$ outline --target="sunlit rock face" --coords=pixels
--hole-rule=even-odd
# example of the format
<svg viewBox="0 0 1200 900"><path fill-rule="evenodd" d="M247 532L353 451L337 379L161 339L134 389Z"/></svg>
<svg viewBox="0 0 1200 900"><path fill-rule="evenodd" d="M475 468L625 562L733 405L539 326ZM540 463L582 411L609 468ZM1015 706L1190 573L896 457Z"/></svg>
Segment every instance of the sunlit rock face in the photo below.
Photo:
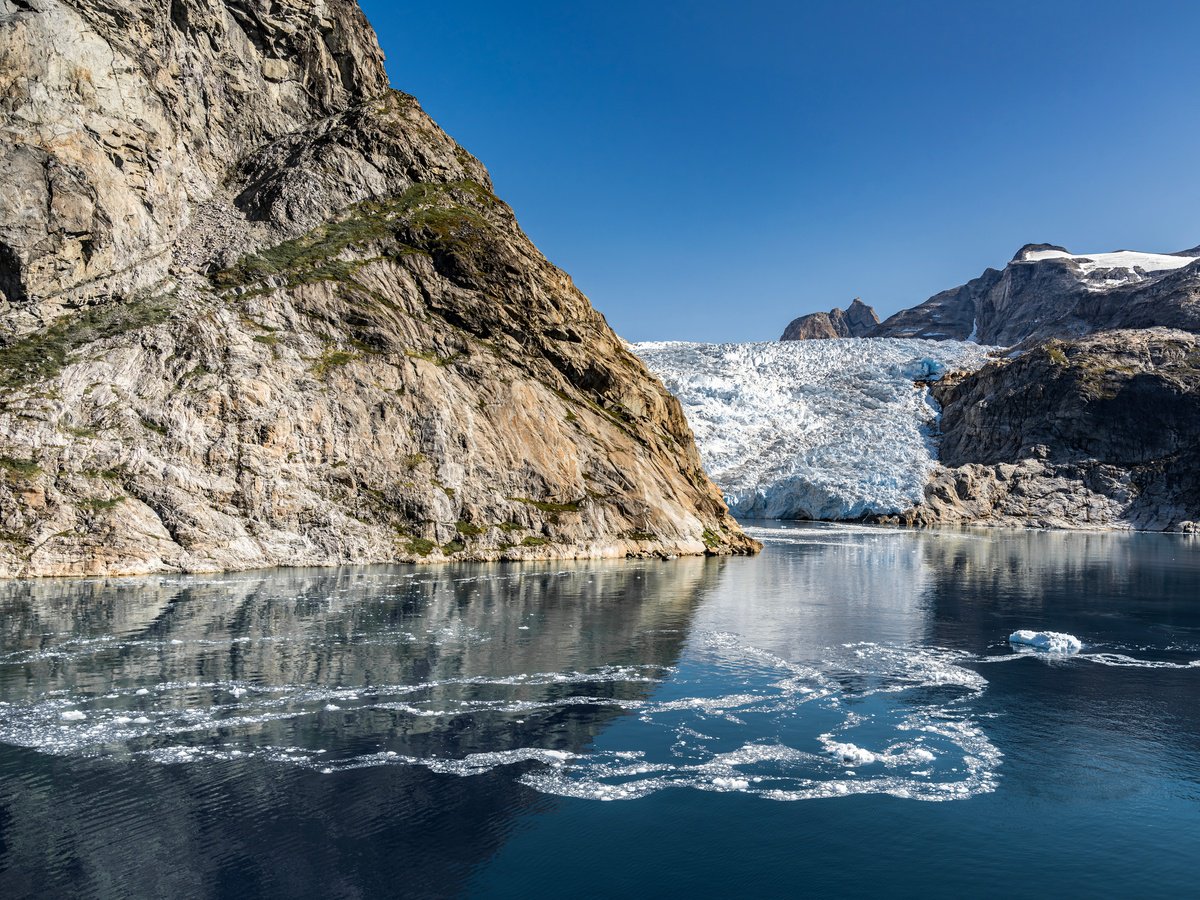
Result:
<svg viewBox="0 0 1200 900"><path fill-rule="evenodd" d="M493 190L485 167L441 130L410 96L390 89L375 36L354 2L284 3L247 0L114 3L0 0L0 74L6 86L0 126L0 575L101 575L398 560L557 558L753 552L702 467L678 404L630 353L569 279L538 252Z"/></svg>
<svg viewBox="0 0 1200 900"><path fill-rule="evenodd" d="M1010 346L1031 340L1067 339L1102 330L1162 326L1200 332L1200 266L1193 265L1200 256L1200 248L1174 253L1153 253L1129 251L1075 255L1063 248L1045 243L1025 245L1003 269L989 268L976 279L937 294L918 305L895 314L869 332L872 337L929 338L943 340L974 340L988 344Z"/></svg>
<svg viewBox="0 0 1200 900"><path fill-rule="evenodd" d="M827 312L818 312L799 317L791 322L784 331L781 340L808 340L847 337L867 337L879 323L879 319L874 309L856 298L846 309L835 308Z"/></svg>

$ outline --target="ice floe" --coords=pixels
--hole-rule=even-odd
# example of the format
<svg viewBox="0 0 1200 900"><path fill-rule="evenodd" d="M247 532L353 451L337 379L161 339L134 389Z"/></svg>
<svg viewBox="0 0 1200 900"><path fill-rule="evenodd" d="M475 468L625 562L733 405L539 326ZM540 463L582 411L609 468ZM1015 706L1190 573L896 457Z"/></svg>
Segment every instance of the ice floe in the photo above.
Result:
<svg viewBox="0 0 1200 900"><path fill-rule="evenodd" d="M1028 630L1019 630L1012 633L1009 637L1010 643L1031 647L1036 650L1054 654L1071 654L1079 652L1083 645L1079 638L1069 634L1049 631L1039 632Z"/></svg>
<svg viewBox="0 0 1200 900"><path fill-rule="evenodd" d="M1001 756L971 714L969 703L986 688L986 681L963 665L969 655L940 649L858 644L828 649L824 659L792 661L725 631L696 633L686 669L658 666L605 666L590 671L532 672L503 676L470 676L404 684L324 688L306 685L257 685L229 703L236 682L157 682L151 701L134 686L96 696L35 696L0 707L0 740L58 755L136 755L169 765L251 758L328 773L375 766L419 766L438 773L468 777L513 766L513 777L544 793L601 800L633 800L668 788L743 793L781 801L877 793L922 800L960 799L993 789ZM340 730L358 725L390 733L389 721L443 722L466 734L522 724L534 713L558 717L591 707L616 713L624 724L610 735L603 730L587 749L529 746L456 754L414 755L403 747L347 755ZM269 737L288 735L301 720L307 746L283 744ZM328 715L340 707L352 718Z"/></svg>

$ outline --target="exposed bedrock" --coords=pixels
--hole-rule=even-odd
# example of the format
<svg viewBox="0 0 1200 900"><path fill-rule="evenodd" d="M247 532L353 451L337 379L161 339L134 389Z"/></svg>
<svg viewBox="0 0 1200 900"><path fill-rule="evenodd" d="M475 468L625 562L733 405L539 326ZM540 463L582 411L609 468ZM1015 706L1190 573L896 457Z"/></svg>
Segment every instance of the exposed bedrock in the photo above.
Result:
<svg viewBox="0 0 1200 900"><path fill-rule="evenodd" d="M874 309L856 298L851 303L847 309L835 308L827 312L818 312L799 317L788 325L780 339L785 341L842 338L847 337L866 337L879 323L879 319Z"/></svg>
<svg viewBox="0 0 1200 900"><path fill-rule="evenodd" d="M380 561L754 552L706 475L679 404L629 351L564 273L545 260L495 194L485 168L433 123L413 97L389 89L375 36L354 2L0 0L0 132L0 576L114 574Z"/></svg>
<svg viewBox="0 0 1200 900"><path fill-rule="evenodd" d="M1151 530L1196 531L1200 520L1200 336L1177 330L1155 328L1103 332L1074 342L1050 341L1015 358L994 361L973 374L948 378L933 390L943 407L940 463L920 505L893 520L921 524L954 522L1051 527L1124 527Z"/></svg>
<svg viewBox="0 0 1200 900"><path fill-rule="evenodd" d="M1069 339L1104 330L1161 326L1200 332L1200 265L1195 264L1196 253L1160 254L1121 251L1092 255L1070 254L1062 248L1046 244L1033 244L1023 247L1003 270L988 269L976 279L938 294L916 306L893 315L869 333L875 337L910 337L949 340L976 340L983 344L1009 346L1052 338Z"/></svg>

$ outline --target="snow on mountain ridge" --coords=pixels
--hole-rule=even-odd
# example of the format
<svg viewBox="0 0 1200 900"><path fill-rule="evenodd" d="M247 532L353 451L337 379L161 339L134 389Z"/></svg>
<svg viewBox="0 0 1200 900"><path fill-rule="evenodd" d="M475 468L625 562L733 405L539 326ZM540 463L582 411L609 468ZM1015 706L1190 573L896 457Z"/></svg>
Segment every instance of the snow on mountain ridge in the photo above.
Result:
<svg viewBox="0 0 1200 900"><path fill-rule="evenodd" d="M1159 271L1178 268L1191 264L1197 257L1123 250L1096 254L1073 254L1065 251L1053 250L1039 250L1025 252L1018 262L1033 262L1050 259L1069 259L1077 261L1086 273L1099 269L1122 268L1140 268L1146 271Z"/></svg>
<svg viewBox="0 0 1200 900"><path fill-rule="evenodd" d="M1119 251L1095 254L1075 254L1055 249L1025 251L1015 263L1029 263L1055 259L1071 260L1078 264L1085 283L1091 290L1103 290L1141 281L1144 277L1185 267L1196 261L1197 257L1129 251Z"/></svg>
<svg viewBox="0 0 1200 900"><path fill-rule="evenodd" d="M719 344L664 342L634 344L633 349L680 400L697 440L707 472L723 490L732 511L739 516L771 518L856 519L871 514L898 514L922 498L926 478L936 456L933 434L939 412L924 389L913 382L936 379L948 369L979 369L987 360L988 348L972 343L907 339L850 339L814 341Z"/></svg>

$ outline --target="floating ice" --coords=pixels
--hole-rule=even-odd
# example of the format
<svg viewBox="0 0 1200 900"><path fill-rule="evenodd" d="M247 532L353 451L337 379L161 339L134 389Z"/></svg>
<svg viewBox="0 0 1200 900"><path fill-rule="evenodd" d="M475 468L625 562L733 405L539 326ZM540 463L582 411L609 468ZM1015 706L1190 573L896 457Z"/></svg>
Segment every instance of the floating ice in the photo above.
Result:
<svg viewBox="0 0 1200 900"><path fill-rule="evenodd" d="M877 754L851 743L828 742L826 748L827 752L844 764L856 767L877 763Z"/></svg>
<svg viewBox="0 0 1200 900"><path fill-rule="evenodd" d="M777 801L874 793L931 801L958 799L993 790L1001 755L974 720L967 703L986 688L986 681L960 664L970 655L937 649L858 644L829 649L827 658L793 662L729 632L697 632L686 671L657 665L599 667L590 671L557 671L451 678L414 683L324 687L301 684L257 685L237 701L229 699L237 681L163 681L154 685L164 707L135 718L120 702L136 692L130 689L113 696L36 696L0 708L0 741L60 755L134 754L168 765L251 758L328 773L382 765L419 766L439 773L468 777L512 766L519 781L544 793L601 800L631 800L669 788L744 793ZM405 746L368 753L345 752L338 740L326 746L322 714L348 697L371 723L373 715L479 722L478 733L524 724L533 711L556 716L587 706L627 713L611 747L604 732L583 751L529 745L459 755L409 755ZM288 733L269 724L313 717L312 746L274 746L269 736ZM71 705L89 702L86 725Z"/></svg>
<svg viewBox="0 0 1200 900"><path fill-rule="evenodd" d="M1036 632L1029 630L1019 630L1010 634L1009 641L1015 644L1032 647L1036 650L1054 654L1070 654L1077 653L1082 647L1082 642L1076 637L1069 634L1054 632Z"/></svg>
<svg viewBox="0 0 1200 900"><path fill-rule="evenodd" d="M84 712L76 710L68 710L61 713L61 719L64 721L84 721L87 717Z"/></svg>
<svg viewBox="0 0 1200 900"><path fill-rule="evenodd" d="M1097 664L1121 668L1170 669L1200 669L1200 660L1194 660L1183 663L1159 660L1144 660L1133 658L1123 654L1109 653L1094 653L1085 655L1080 658Z"/></svg>
<svg viewBox="0 0 1200 900"><path fill-rule="evenodd" d="M745 516L836 520L857 519L869 514L895 514L911 507L920 499L936 453L932 436L939 412L919 383L938 379L949 369L975 370L987 362L988 348L974 343L897 339L837 339L833 340L715 345L677 342L643 343L632 347L681 402L699 445L706 469L721 488L734 513Z"/></svg>

